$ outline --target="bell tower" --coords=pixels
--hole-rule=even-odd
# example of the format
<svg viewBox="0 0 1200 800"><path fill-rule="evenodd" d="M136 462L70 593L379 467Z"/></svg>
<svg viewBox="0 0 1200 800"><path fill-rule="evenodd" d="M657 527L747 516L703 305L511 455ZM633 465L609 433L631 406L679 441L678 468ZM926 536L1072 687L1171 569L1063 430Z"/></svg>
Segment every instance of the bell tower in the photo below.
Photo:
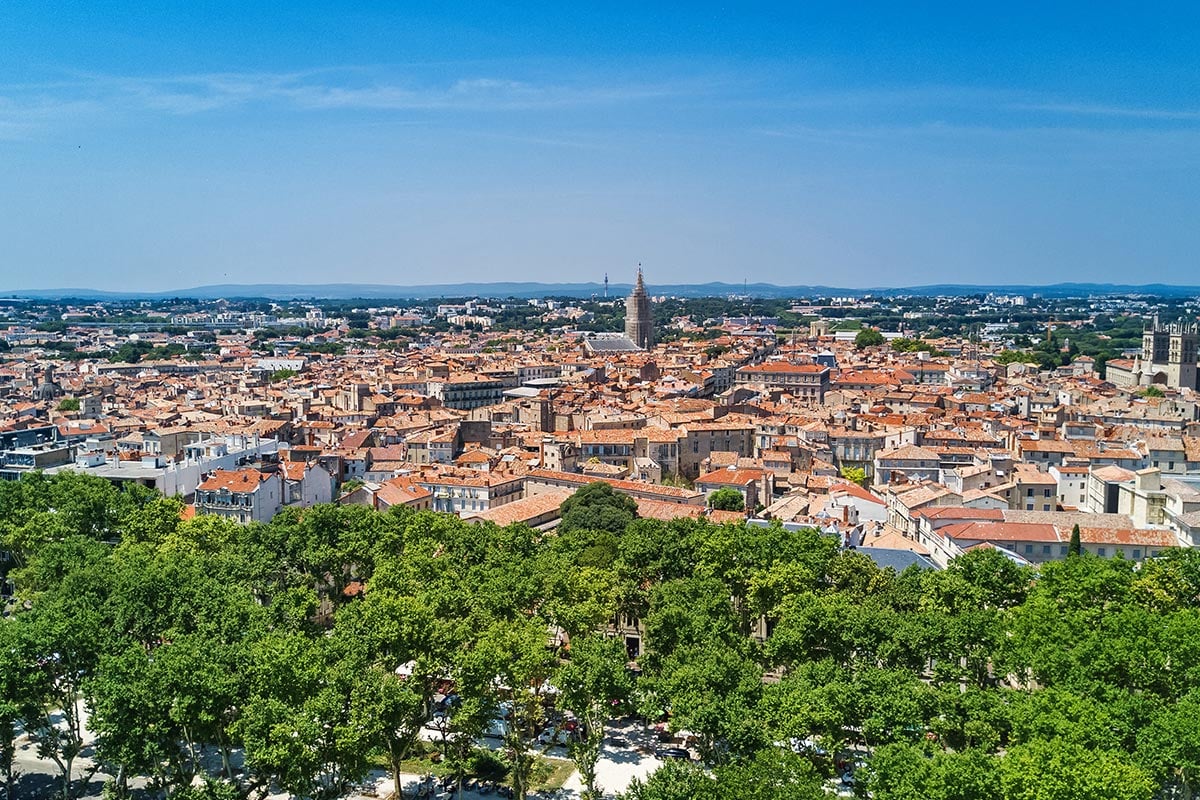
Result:
<svg viewBox="0 0 1200 800"><path fill-rule="evenodd" d="M639 264L635 288L626 300L626 309L625 332L627 337L644 350L651 350L654 344L653 317L649 298L645 289L642 270Z"/></svg>

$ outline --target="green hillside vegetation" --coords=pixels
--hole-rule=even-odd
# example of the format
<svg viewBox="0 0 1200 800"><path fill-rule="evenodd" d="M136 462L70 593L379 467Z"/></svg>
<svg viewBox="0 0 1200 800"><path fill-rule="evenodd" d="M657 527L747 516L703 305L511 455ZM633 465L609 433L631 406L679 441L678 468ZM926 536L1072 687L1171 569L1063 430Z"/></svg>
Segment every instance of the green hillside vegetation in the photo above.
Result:
<svg viewBox="0 0 1200 800"><path fill-rule="evenodd" d="M1124 315L1115 316L1097 315L1093 321L1076 327L1054 326L1048 339L1043 326L1040 334L1033 341L1026 334L1033 334L1037 326L1031 323L1022 327L1022 335L1018 337L1018 349L1002 351L996 358L997 363L1005 364L1017 361L1038 364L1040 368L1049 370L1068 364L1079 354L1094 358L1097 372L1103 377L1106 361L1119 357L1125 350L1141 348L1142 334L1146 321L1143 317ZM1019 349L1024 344L1027 349Z"/></svg>
<svg viewBox="0 0 1200 800"><path fill-rule="evenodd" d="M0 769L11 766L18 723L67 775L79 750L79 708L91 708L97 758L113 776L111 797L126 796L133 777L150 779L149 797L254 797L269 785L303 798L338 798L376 762L395 770L428 745L453 771L481 763L472 741L505 702L512 716L502 752L508 779L522 795L531 782L551 685L561 687L557 702L594 726L570 752L587 777L605 717L634 711L694 734L703 765L674 764L629 789L628 798L818 798L858 759L855 788L878 800L1038 800L1190 796L1200 762L1200 556L1183 550L1141 565L1080 555L1032 571L991 550L974 551L942 571L889 571L813 530L638 519L623 498L592 489L568 508L571 524L548 536L521 526L474 525L438 513L331 506L285 511L271 523L242 526L212 516L182 520L180 502L79 475L32 476L0 485L0 546L12 553L8 573L20 601L0 628ZM625 642L594 633L620 614L643 619L646 633L636 675L626 671ZM457 696L438 742L423 746L416 735L448 684ZM199 788L200 748L211 754L207 788ZM571 648L549 646L551 628L564 631ZM66 718L57 728L47 722L56 710ZM231 765L244 751L245 771Z"/></svg>
<svg viewBox="0 0 1200 800"><path fill-rule="evenodd" d="M892 340L890 344L892 350L896 352L912 353L917 352L926 352L939 357L946 356L945 352L939 350L931 344L919 338L913 338L903 337Z"/></svg>

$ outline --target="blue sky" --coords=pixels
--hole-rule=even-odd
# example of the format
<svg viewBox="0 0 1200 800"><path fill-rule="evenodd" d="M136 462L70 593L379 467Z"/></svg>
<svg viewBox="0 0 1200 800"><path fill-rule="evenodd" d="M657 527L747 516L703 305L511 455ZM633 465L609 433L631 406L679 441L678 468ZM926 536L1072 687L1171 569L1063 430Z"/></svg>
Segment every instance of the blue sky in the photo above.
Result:
<svg viewBox="0 0 1200 800"><path fill-rule="evenodd" d="M849 286L1086 281L1200 283L1200 4L748 4L394 3L75 3L71 6L13 1L0 5L0 289L72 287L165 290L214 283L366 282L408 284L495 280L629 280L640 261L650 282L758 281Z"/></svg>

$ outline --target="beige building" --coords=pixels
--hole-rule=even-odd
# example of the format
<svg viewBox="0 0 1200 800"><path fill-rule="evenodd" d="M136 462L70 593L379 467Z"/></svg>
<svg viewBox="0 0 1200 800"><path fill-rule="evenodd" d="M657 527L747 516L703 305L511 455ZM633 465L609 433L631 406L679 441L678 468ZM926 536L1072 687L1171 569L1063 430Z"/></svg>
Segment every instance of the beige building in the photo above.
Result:
<svg viewBox="0 0 1200 800"><path fill-rule="evenodd" d="M195 493L195 507L198 514L208 514L226 517L241 523L268 522L283 508L283 488L280 473L265 473L255 469L243 469L234 471L218 470L201 483Z"/></svg>
<svg viewBox="0 0 1200 800"><path fill-rule="evenodd" d="M788 362L776 361L741 367L736 371L736 381L737 385L754 384L761 384L770 388L783 390L794 396L819 404L823 402L830 388L830 377L831 371L829 367L816 364L796 364Z"/></svg>
<svg viewBox="0 0 1200 800"><path fill-rule="evenodd" d="M1179 322L1161 326L1156 318L1153 325L1144 331L1141 355L1133 360L1114 360L1107 363L1106 376L1109 381L1120 386L1133 387L1160 386L1170 388L1198 389L1198 342L1200 338L1200 327L1195 323Z"/></svg>

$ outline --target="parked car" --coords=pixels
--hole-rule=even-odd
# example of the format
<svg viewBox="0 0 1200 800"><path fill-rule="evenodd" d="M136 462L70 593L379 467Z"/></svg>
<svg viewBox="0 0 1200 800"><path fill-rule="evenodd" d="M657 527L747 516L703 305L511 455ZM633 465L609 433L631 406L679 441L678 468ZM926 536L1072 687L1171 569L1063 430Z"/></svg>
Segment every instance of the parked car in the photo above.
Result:
<svg viewBox="0 0 1200 800"><path fill-rule="evenodd" d="M496 717L489 720L486 728L483 734L484 736L499 739L503 739L507 737L509 733L509 725L508 721L500 717Z"/></svg>
<svg viewBox="0 0 1200 800"><path fill-rule="evenodd" d="M570 739L570 732L563 728L550 727L545 730L539 735L538 740L542 745L566 745Z"/></svg>
<svg viewBox="0 0 1200 800"><path fill-rule="evenodd" d="M656 757L663 760L673 759L678 760L691 760L691 754L686 748L678 747L665 747L663 748L658 748L655 752Z"/></svg>
<svg viewBox="0 0 1200 800"><path fill-rule="evenodd" d="M829 756L828 750L821 746L815 738L811 737L805 738L793 737L786 741L792 751L798 754L821 758L825 758Z"/></svg>

